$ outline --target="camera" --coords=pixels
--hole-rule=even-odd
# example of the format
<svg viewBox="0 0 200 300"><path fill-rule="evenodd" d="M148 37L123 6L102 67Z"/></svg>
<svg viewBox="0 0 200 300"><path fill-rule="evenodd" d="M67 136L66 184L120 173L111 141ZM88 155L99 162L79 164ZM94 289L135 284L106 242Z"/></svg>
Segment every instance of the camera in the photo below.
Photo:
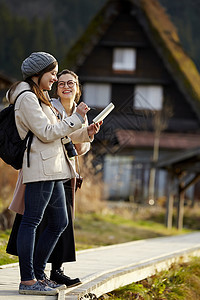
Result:
<svg viewBox="0 0 200 300"><path fill-rule="evenodd" d="M80 175L77 179L76 177L76 180L75 191L79 188L80 189L82 185L83 179Z"/></svg>
<svg viewBox="0 0 200 300"><path fill-rule="evenodd" d="M74 145L69 137L64 137L63 139L62 137L62 142L65 148L65 149L67 152L68 157L70 158L78 155Z"/></svg>

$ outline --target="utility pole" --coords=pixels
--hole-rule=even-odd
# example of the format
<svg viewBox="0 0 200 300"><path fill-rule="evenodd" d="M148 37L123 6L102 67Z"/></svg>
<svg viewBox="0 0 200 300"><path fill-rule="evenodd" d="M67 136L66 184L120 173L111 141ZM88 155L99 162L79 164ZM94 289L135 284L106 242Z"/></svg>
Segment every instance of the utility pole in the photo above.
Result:
<svg viewBox="0 0 200 300"><path fill-rule="evenodd" d="M156 170L155 165L158 160L159 156L159 152L160 138L161 133L167 126L168 121L169 119L172 115L172 110L170 106L169 105L165 105L162 110L158 111L156 111L154 116L153 119L155 133L153 151L153 159L152 157L153 166L150 170L149 183L149 203L154 205L155 201L155 188Z"/></svg>
<svg viewBox="0 0 200 300"><path fill-rule="evenodd" d="M155 183L156 171L155 164L158 160L159 154L159 148L160 132L159 133L156 129L154 141L153 153L153 157L152 162L153 160L153 166L150 170L149 181L149 202L153 204L154 204L155 200Z"/></svg>

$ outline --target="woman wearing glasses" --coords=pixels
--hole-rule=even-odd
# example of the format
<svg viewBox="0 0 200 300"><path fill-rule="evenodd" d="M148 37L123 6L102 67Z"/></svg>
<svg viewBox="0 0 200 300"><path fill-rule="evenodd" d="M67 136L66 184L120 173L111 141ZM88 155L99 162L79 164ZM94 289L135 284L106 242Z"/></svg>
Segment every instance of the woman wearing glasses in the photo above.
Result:
<svg viewBox="0 0 200 300"><path fill-rule="evenodd" d="M62 269L62 263L67 262L76 261L75 252L75 248L73 224L74 202L75 197L76 176L70 180L64 181L64 186L66 203L68 215L68 225L61 235L48 261L51 263L52 268L50 276L50 279L60 284L65 284L68 288L82 283L78 277L73 279L65 275ZM51 104L56 110L61 121L66 118L72 116L76 113L77 107L81 94L78 77L75 73L69 70L64 70L57 75L58 81L55 83L56 87L56 98L51 99ZM95 134L99 131L101 124L92 124L88 126L87 118L85 114L84 120L84 124L82 124L82 128L76 130L63 138L62 142L64 145L64 150L70 162L70 164L73 173L76 173L76 164L75 160L77 155L82 155L89 151L90 147L90 143L93 139ZM16 207L16 203L15 199L23 197L20 195L21 189L16 190L15 196L9 208L17 212L15 220L7 248L7 252L14 255L17 255L16 242L18 229L21 222L22 214ZM44 230L48 222L48 212L45 212L43 219L37 230L36 243ZM87 111L87 106L85 106Z"/></svg>
<svg viewBox="0 0 200 300"><path fill-rule="evenodd" d="M65 182L64 185L66 197L66 201L68 212L69 222L68 226L59 238L59 240L54 249L49 260L52 266L50 279L61 284L65 284L68 288L82 283L78 277L73 279L65 275L62 269L62 263L67 262L76 261L73 222L75 194L76 178ZM76 111L76 105L79 101L81 93L78 77L75 73L69 70L65 69L57 75L58 80L55 84L56 90L56 98L51 100L52 104L58 112L60 117L73 115ZM77 130L65 139L65 149L75 170L76 166L77 155L82 155L90 150L90 142L94 139L94 135L99 131L99 125L89 128L87 118L85 115L85 124L82 125L82 129ZM88 141L83 143L76 143L77 133L78 133L79 140ZM42 226L38 229L41 231L43 230ZM73 149L74 142L75 144Z"/></svg>

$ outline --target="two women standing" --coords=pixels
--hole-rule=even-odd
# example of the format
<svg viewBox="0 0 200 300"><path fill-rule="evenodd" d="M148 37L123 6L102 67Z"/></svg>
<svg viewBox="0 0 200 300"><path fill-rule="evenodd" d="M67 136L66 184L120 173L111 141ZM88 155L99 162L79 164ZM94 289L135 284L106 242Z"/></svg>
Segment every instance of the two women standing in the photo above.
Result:
<svg viewBox="0 0 200 300"><path fill-rule="evenodd" d="M34 294L53 295L57 293L59 289L64 288L65 286L57 284L47 278L44 272L46 264L59 238L68 225L68 217L63 183L76 177L74 162L69 157L63 143L63 138L70 137L75 144L88 143L99 130L100 124L82 127L86 122L86 114L89 109L86 104L82 102L75 108L70 101L62 112L54 108L46 91L51 90L53 83L57 81L58 64L55 58L50 54L43 52L35 52L23 61L21 69L23 75L24 81L16 83L8 92L7 97L10 103L14 103L15 99L22 91L27 90L19 96L15 105L15 116L17 128L22 140L30 129L34 134L30 152L30 166L27 165L27 156L25 152L22 169L23 181L25 185L25 207L17 238L17 250L19 258L21 281L19 288L19 293L24 294ZM69 86L69 80L62 78L61 83L58 87L58 94L61 93L63 97L77 93ZM43 218L45 212L48 218L48 222L35 247L35 242L36 230ZM77 88L75 82L73 87Z"/></svg>

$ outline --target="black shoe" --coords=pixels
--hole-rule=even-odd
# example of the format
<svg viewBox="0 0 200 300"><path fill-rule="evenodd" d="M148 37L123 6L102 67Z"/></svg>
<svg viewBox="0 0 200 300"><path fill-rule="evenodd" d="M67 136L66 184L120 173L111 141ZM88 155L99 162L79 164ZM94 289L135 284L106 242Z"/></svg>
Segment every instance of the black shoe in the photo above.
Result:
<svg viewBox="0 0 200 300"><path fill-rule="evenodd" d="M66 276L62 270L52 270L51 272L50 279L54 281L59 284L65 284L69 289L69 287L73 287L77 285L81 284L81 282L79 278L71 279L70 277Z"/></svg>

